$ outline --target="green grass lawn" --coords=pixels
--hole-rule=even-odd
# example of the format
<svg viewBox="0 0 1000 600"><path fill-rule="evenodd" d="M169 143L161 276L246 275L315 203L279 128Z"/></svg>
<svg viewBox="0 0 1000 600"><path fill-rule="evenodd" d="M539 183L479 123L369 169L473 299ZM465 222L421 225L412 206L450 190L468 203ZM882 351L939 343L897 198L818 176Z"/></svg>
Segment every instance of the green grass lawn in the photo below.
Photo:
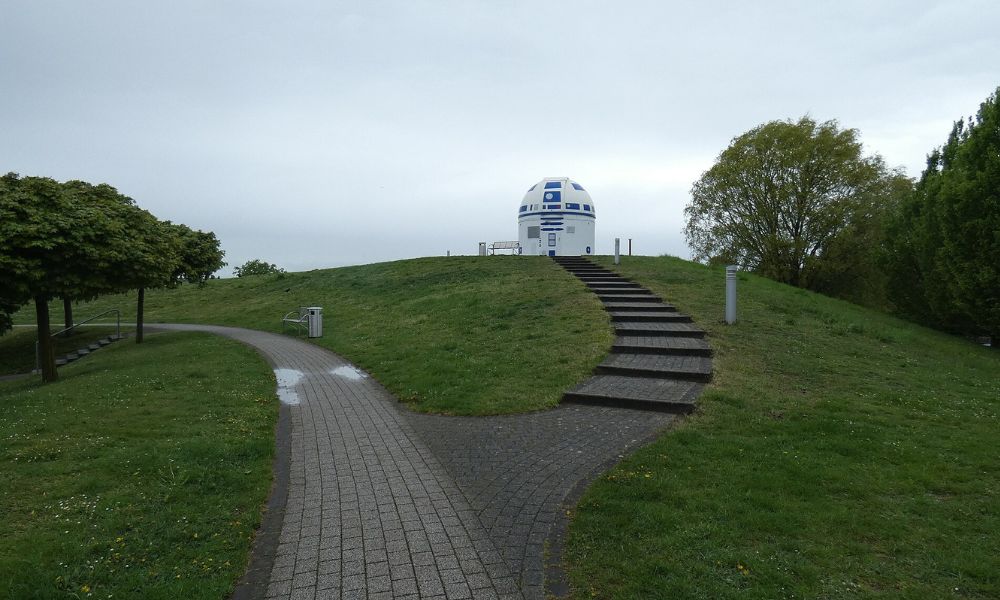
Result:
<svg viewBox="0 0 1000 600"><path fill-rule="evenodd" d="M189 284L174 290L150 290L146 296L146 322L193 322L239 326L281 332L281 316L300 306L318 305L324 307L324 336L314 342L337 352L367 370L399 398L418 411L461 414L493 414L537 410L557 405L563 391L586 377L611 345L612 335L599 301L574 278L546 257L497 256L428 258L326 270L210 281L203 289ZM121 308L123 321L134 321L134 295L109 296L76 308L78 320L110 308ZM15 323L33 323L34 311L26 309L16 316ZM61 315L61 303L52 303L53 315Z"/></svg>
<svg viewBox="0 0 1000 600"><path fill-rule="evenodd" d="M0 598L106 598L219 599L227 596L245 568L250 542L270 485L277 403L273 375L263 360L247 347L208 334L162 334L148 337L143 345L118 343L60 370L61 381L43 386L34 378L0 384L0 572Z"/></svg>
<svg viewBox="0 0 1000 600"><path fill-rule="evenodd" d="M700 411L592 485L573 516L567 553L578 598L999 598L1000 589L1000 353L858 307L746 274L739 279L739 324L723 325L724 271L669 258L624 257L620 271L666 297L707 329L716 352L716 380L702 397Z"/></svg>

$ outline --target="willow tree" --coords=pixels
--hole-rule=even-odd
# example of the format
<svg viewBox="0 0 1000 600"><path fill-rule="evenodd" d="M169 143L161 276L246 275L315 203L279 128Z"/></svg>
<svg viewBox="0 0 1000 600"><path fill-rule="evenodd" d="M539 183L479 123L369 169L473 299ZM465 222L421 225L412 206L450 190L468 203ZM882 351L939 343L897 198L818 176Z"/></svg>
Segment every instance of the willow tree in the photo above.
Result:
<svg viewBox="0 0 1000 600"><path fill-rule="evenodd" d="M691 189L691 201L685 210L687 240L698 260L739 264L743 268L791 285L810 287L810 276L835 255L828 251L835 245L850 243L843 238L863 229L866 220L880 211L883 202L906 177L887 169L880 155L864 156L856 129L841 129L835 120L819 123L805 116L797 121L770 121L736 137Z"/></svg>

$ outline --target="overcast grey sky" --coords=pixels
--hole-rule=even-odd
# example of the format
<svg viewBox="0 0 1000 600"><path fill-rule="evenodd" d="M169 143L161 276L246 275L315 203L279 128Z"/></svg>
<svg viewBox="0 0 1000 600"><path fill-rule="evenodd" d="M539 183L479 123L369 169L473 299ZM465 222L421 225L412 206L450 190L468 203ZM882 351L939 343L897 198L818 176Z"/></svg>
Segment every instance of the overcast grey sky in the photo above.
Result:
<svg viewBox="0 0 1000 600"><path fill-rule="evenodd" d="M474 254L479 241L516 239L516 209L526 189L545 176L569 176L587 187L597 206L597 252L610 253L614 237L633 238L636 253L690 256L681 231L690 186L734 137L763 122L809 115L860 130L866 148L917 177L930 150L944 142L953 120L973 112L1000 82L1000 2L985 1L687 2L570 2L374 1L332 2L88 1L0 0L0 171L110 183L159 217L218 233L231 266L256 257L296 270L441 254Z"/></svg>

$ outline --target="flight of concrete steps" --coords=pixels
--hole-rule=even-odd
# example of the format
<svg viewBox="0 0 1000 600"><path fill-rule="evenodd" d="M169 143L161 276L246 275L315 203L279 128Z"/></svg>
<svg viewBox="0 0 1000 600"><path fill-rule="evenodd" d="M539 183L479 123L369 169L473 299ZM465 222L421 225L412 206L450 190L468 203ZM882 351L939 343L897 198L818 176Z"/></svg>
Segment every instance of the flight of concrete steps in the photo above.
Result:
<svg viewBox="0 0 1000 600"><path fill-rule="evenodd" d="M57 367L66 365L79 359L114 342L126 338L125 334L120 336L116 335L111 335L97 340L80 349L57 358L55 362ZM31 372L36 375L39 371L36 369Z"/></svg>
<svg viewBox="0 0 1000 600"><path fill-rule="evenodd" d="M610 315L616 336L610 354L597 368L594 376L564 394L563 402L625 407L677 413L688 413L694 410L696 399L712 376L712 351L705 338L705 332L691 323L692 319L641 286L582 257L553 257L556 262L583 281L586 286L597 295Z"/></svg>

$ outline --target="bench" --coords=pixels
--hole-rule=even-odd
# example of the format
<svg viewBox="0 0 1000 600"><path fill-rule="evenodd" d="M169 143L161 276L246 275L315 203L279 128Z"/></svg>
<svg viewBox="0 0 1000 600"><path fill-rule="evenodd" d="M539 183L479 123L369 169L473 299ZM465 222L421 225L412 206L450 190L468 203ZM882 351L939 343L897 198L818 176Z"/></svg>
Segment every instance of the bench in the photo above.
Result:
<svg viewBox="0 0 1000 600"><path fill-rule="evenodd" d="M288 312L282 319L282 332L284 332L286 327L293 326L299 331L308 331L308 311L307 307L300 307L299 309Z"/></svg>
<svg viewBox="0 0 1000 600"><path fill-rule="evenodd" d="M498 241L491 243L488 247L489 255L494 255L496 250L511 250L513 254L521 254L521 247L518 241Z"/></svg>

